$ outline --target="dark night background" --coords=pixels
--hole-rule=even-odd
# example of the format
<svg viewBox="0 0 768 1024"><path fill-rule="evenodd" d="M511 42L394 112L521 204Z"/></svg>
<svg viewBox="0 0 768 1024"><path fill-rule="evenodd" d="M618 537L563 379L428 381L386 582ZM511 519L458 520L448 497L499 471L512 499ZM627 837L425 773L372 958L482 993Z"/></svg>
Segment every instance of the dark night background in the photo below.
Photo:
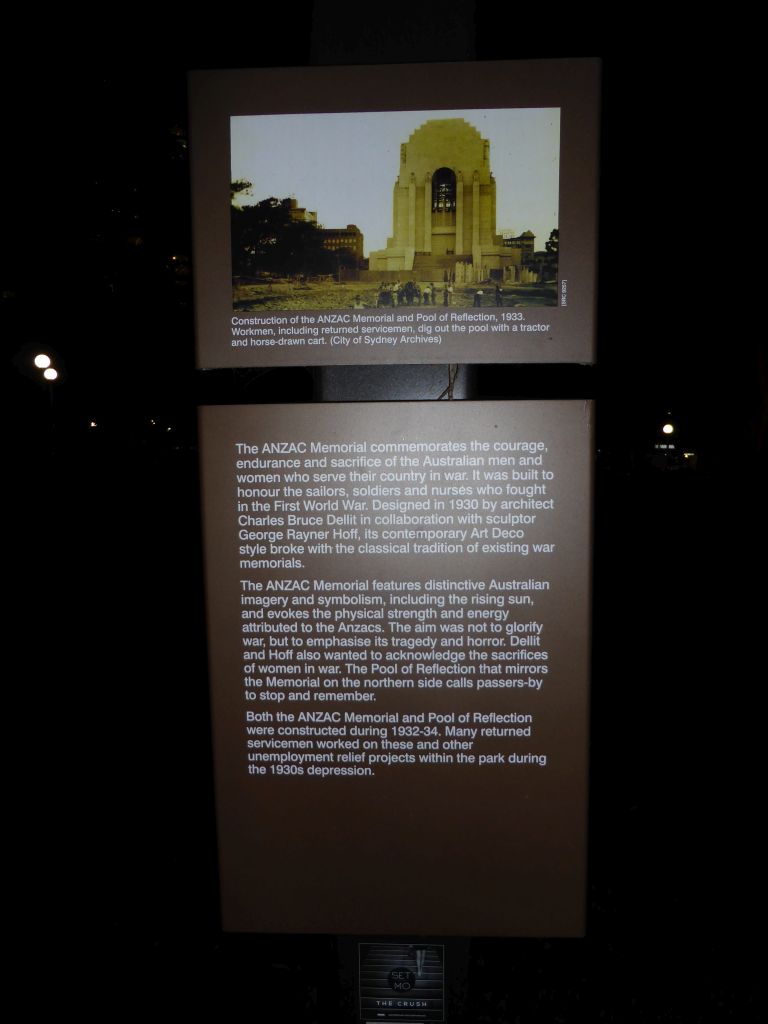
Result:
<svg viewBox="0 0 768 1024"><path fill-rule="evenodd" d="M268 30L261 14L229 13L254 24L234 48L226 32L169 32L147 49L122 36L119 57L105 41L87 56L54 57L7 78L3 204L2 326L9 419L13 668L8 671L11 887L22 908L13 943L36 978L31 998L90 1008L101 984L128 1001L182 1013L213 993L223 1016L246 1009L253 1021L351 1021L354 1007L348 941L331 936L224 936L219 931L197 464L196 406L208 402L313 401L321 370L195 371L185 75L188 68L513 58L579 54L524 49L515 15L448 3L439 19L413 11L408 19L341 18L321 3L290 8L279 28ZM595 398L597 402L593 688L588 933L584 940L469 939L452 944L457 994L449 1019L470 1024L756 1020L759 933L757 833L761 728L757 700L764 671L753 668L760 618L749 583L759 590L764 516L759 486L764 459L765 357L753 334L732 320L732 309L748 297L743 268L726 261L714 235L729 224L713 184L721 177L710 130L725 117L705 56L681 58L671 47L635 57L605 46L597 367L479 367L473 385L476 398ZM679 442L698 456L695 469L666 469L651 459L660 424L669 416L679 427ZM24 366L32 348L53 351L63 378L48 390Z"/></svg>

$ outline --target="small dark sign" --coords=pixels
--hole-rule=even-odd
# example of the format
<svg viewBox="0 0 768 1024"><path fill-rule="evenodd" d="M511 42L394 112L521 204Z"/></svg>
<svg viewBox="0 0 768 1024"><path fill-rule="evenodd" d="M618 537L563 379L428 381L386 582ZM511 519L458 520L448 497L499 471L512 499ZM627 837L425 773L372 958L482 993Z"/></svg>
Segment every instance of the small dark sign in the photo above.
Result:
<svg viewBox="0 0 768 1024"><path fill-rule="evenodd" d="M401 1022L423 1021L440 1022L445 1020L444 995L444 946L433 944L382 943L361 943L359 947L359 979L360 1019L365 1023L378 1021Z"/></svg>

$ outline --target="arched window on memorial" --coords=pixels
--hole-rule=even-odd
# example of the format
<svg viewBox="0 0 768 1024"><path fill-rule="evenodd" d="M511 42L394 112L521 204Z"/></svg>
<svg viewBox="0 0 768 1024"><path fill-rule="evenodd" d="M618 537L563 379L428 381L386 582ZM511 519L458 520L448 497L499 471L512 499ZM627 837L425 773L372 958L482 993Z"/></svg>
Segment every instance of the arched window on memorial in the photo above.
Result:
<svg viewBox="0 0 768 1024"><path fill-rule="evenodd" d="M456 174L448 168L442 167L435 172L432 179L432 213L455 213L456 207Z"/></svg>

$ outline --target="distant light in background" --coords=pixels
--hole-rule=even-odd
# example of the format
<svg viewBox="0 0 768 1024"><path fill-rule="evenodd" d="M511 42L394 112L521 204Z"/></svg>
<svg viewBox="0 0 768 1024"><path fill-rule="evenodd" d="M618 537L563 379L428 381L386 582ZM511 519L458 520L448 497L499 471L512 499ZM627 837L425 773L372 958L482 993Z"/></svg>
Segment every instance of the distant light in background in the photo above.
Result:
<svg viewBox="0 0 768 1024"><path fill-rule="evenodd" d="M673 424L669 423L665 423L662 427L662 432L667 435L673 434L675 429Z"/></svg>
<svg viewBox="0 0 768 1024"><path fill-rule="evenodd" d="M94 421L90 421L89 423L89 427L91 428L95 428L97 427L97 423Z"/></svg>
<svg viewBox="0 0 768 1024"><path fill-rule="evenodd" d="M41 350L36 342L25 342L21 348L12 358L12 362L18 372L23 376L34 381L38 387L44 387L52 403L53 401L53 391L49 386L51 382L57 381L59 386L67 380L66 365L54 349Z"/></svg>

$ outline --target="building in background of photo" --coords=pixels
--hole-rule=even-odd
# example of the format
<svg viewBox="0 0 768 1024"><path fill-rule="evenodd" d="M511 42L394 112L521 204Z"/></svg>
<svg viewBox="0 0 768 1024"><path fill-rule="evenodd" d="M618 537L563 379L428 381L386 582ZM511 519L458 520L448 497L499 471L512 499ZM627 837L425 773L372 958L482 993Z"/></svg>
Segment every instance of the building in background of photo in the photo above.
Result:
<svg viewBox="0 0 768 1024"><path fill-rule="evenodd" d="M357 268L363 264L363 255L364 237L359 228L353 224L349 224L344 228L320 228L323 248L344 258Z"/></svg>
<svg viewBox="0 0 768 1024"><path fill-rule="evenodd" d="M289 218L293 223L309 223L317 225L317 212L298 206L298 202L295 197L290 197L282 200L282 204L288 212Z"/></svg>

